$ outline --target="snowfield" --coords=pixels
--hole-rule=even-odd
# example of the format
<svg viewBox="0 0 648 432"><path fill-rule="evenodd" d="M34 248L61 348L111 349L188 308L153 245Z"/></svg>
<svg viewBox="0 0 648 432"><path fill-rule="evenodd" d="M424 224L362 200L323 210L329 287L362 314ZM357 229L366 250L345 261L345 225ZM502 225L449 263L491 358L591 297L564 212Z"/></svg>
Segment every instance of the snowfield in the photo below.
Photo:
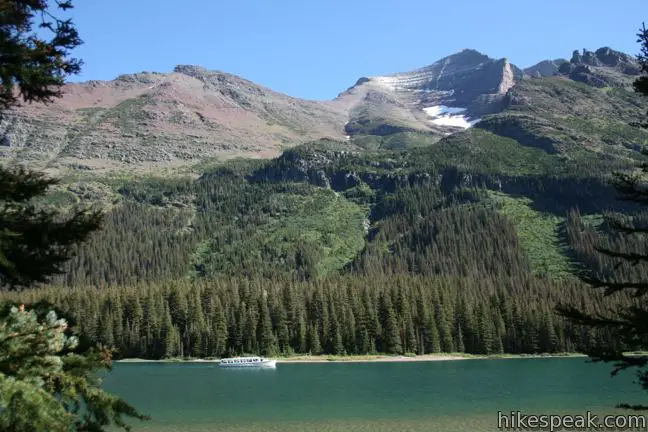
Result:
<svg viewBox="0 0 648 432"><path fill-rule="evenodd" d="M466 129L479 122L481 119L477 119L471 120L463 114L466 110L465 108L451 107L441 105L424 108L423 110L428 116L432 117L431 122L436 125L443 126L456 127Z"/></svg>

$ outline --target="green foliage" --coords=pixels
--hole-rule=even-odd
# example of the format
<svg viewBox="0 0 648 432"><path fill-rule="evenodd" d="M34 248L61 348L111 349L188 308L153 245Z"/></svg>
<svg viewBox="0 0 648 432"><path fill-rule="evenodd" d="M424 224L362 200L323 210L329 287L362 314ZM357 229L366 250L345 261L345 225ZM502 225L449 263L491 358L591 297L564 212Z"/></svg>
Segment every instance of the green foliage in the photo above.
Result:
<svg viewBox="0 0 648 432"><path fill-rule="evenodd" d="M125 181L117 186L117 192L124 197L140 203L149 204L153 206L167 207L171 206L180 207L191 204L191 179L179 177L168 178L151 176L149 177L141 177L134 179Z"/></svg>
<svg viewBox="0 0 648 432"><path fill-rule="evenodd" d="M395 132L385 136L368 135L353 137L353 144L367 150L406 150L433 145L441 138L439 135L417 131Z"/></svg>
<svg viewBox="0 0 648 432"><path fill-rule="evenodd" d="M100 212L79 208L74 209L68 213L37 206L31 201L44 195L48 187L55 185L57 181L46 178L40 174L27 171L21 168L11 169L0 167L0 221L4 234L0 243L0 254L3 258L4 263L0 263L0 285L11 288L28 286L35 282L46 282L50 276L61 272L63 264L72 256L76 244L88 238L89 234L100 226L102 216Z"/></svg>
<svg viewBox="0 0 648 432"><path fill-rule="evenodd" d="M431 160L443 166L456 166L472 172L506 174L519 176L528 175L538 175L565 174L567 170L564 162L560 160L557 156L551 155L539 149L523 146L518 142L512 139L499 136L482 129L476 128L444 139L435 146L422 151Z"/></svg>
<svg viewBox="0 0 648 432"><path fill-rule="evenodd" d="M79 203L79 199L77 195L67 190L61 189L51 191L45 195L36 199L36 204L43 206L49 206L61 208L69 208L69 207Z"/></svg>
<svg viewBox="0 0 648 432"><path fill-rule="evenodd" d="M475 157L485 173L479 175L477 165L459 171L451 161L439 162L426 151L361 153L344 151L336 141L322 141L298 147L271 161L232 160L218 163L195 180L181 177L112 177L104 180L122 199L106 216L105 229L79 248L77 256L68 264L66 276L55 279L58 284L78 285L114 283L125 284L139 280L158 281L185 277L246 276L316 278L337 272L360 271L367 273L389 271L454 275L479 274L485 267L496 273L523 274L531 270L555 278L564 278L568 252L557 242L558 223L570 209L578 206L592 213L600 213L614 201L611 188L606 189L601 180L575 176L579 173L563 173L561 177L545 176L537 161L545 154L548 167L556 157L540 150L520 146L510 139L498 137L486 131L474 131L475 140L494 148L503 142L526 155L503 166L506 152L490 167ZM491 197L483 191L493 189L519 198L503 208L510 218L493 209ZM540 237L532 225L540 220L548 240ZM499 252L488 253L490 247Z"/></svg>
<svg viewBox="0 0 648 432"><path fill-rule="evenodd" d="M329 190L313 187L287 186L285 192L271 192L247 211L252 214L258 212L257 221L253 226L245 222L246 218L224 223L216 238L210 242L210 251L203 250L195 264L208 274L228 274L233 275L250 272L267 275L296 273L308 277L314 277L338 270L352 260L364 245L363 221L366 217L366 210Z"/></svg>
<svg viewBox="0 0 648 432"><path fill-rule="evenodd" d="M565 219L557 216L543 214L529 207L530 199L526 198L515 198L502 193L490 192L490 198L495 204L500 212L512 221L521 246L529 260L534 272L539 275L555 278L561 278L570 276L570 262L566 245L561 238L560 231Z"/></svg>
<svg viewBox="0 0 648 432"><path fill-rule="evenodd" d="M113 424L126 430L130 430L123 416L141 419L147 419L121 399L101 390L101 380L95 372L99 369L109 369L112 352L102 349L90 351L82 355L74 353L78 345L78 338L68 335L67 322L52 311L47 312L44 318L39 318L35 311L25 311L23 307L11 307L0 319L0 430L22 432L86 430L101 431Z"/></svg>
<svg viewBox="0 0 648 432"><path fill-rule="evenodd" d="M191 170L196 173L208 175L211 173L222 171L226 171L233 175L240 177L247 175L266 164L267 161L260 159L254 159L238 158L223 160L215 158L207 158L191 166Z"/></svg>
<svg viewBox="0 0 648 432"><path fill-rule="evenodd" d="M120 103L103 114L102 121L108 121L113 122L118 125L120 129L129 132L135 132L137 129L137 122L147 119L146 114L141 108L149 104L154 100L148 95L142 95L133 99L129 99Z"/></svg>
<svg viewBox="0 0 648 432"><path fill-rule="evenodd" d="M81 63L78 59L69 58L69 51L82 43L71 20L60 19L53 15L53 9L67 10L73 8L71 0L56 1L56 7L44 0L12 0L3 2L0 6L0 46L2 46L2 58L0 62L0 110L5 110L16 104L19 97L28 102L39 101L48 101L61 95L60 86L64 84L64 80L67 75L79 72ZM38 23L39 31L33 31L34 23Z"/></svg>

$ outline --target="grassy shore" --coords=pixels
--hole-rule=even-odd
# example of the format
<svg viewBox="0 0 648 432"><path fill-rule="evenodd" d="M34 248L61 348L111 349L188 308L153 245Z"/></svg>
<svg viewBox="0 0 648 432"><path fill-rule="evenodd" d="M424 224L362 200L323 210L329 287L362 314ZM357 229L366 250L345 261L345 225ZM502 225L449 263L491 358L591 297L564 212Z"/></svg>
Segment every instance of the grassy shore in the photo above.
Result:
<svg viewBox="0 0 648 432"><path fill-rule="evenodd" d="M271 358L276 359L278 363L300 363L351 362L406 362L429 361L444 361L478 359L510 359L533 358L574 357L585 357L583 354L573 353L537 354L505 354L483 355L476 355L461 353L439 353L437 354L413 355L383 355L379 354L373 355L306 355L276 356ZM219 358L207 358L203 359L185 358L171 358L169 359L156 360L136 359L128 359L118 360L120 362L219 362Z"/></svg>

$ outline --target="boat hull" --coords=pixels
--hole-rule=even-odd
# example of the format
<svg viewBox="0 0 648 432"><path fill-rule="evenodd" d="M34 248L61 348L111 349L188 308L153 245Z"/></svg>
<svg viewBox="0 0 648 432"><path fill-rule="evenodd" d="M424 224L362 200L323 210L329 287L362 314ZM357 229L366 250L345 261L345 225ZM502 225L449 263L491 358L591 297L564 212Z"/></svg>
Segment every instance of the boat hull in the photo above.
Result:
<svg viewBox="0 0 648 432"><path fill-rule="evenodd" d="M219 367L223 368L242 369L251 369L249 368L258 369L271 369L276 368L276 360L265 360L260 362L254 363L222 363L224 362L219 363Z"/></svg>

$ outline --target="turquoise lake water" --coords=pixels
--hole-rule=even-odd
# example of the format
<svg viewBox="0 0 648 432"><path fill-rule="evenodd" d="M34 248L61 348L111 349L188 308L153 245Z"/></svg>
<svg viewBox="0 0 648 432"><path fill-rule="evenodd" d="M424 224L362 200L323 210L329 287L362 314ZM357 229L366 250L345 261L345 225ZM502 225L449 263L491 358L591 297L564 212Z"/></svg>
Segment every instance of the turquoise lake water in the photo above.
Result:
<svg viewBox="0 0 648 432"><path fill-rule="evenodd" d="M648 396L633 382L634 374L629 372L611 379L609 365L587 363L585 358L470 360L430 362L278 364L276 370L250 370L220 369L214 363L118 363L106 378L105 388L122 396L141 411L153 417L149 422L133 423L135 432L167 431L268 431L431 432L496 431L498 412L520 411L536 414L582 414L589 410L599 413L622 413L613 409L620 402L647 403Z"/></svg>

